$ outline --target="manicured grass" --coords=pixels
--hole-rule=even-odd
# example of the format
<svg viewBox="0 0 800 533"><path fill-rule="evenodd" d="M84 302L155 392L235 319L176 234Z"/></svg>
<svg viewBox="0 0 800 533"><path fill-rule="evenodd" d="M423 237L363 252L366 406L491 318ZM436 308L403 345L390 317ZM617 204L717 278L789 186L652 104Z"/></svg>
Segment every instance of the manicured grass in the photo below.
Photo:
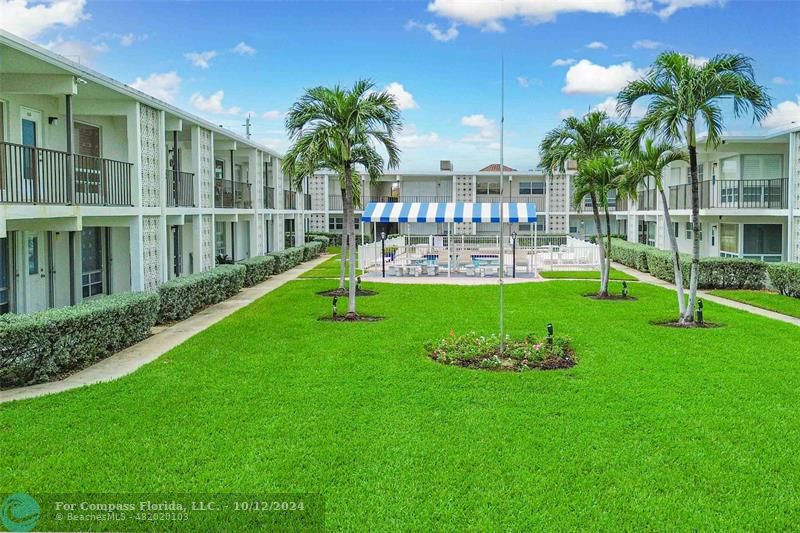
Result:
<svg viewBox="0 0 800 533"><path fill-rule="evenodd" d="M379 284L379 295L359 300L360 311L387 318L375 323L322 323L316 319L327 312L331 301L314 293L330 287L329 280L293 281L193 338L161 358L120 380L0 407L0 492L319 492L326 498L326 527L351 530L790 530L800 521L800 401L800 336L796 327L707 302L706 316L725 328L689 330L652 326L650 321L675 317L674 292L648 285L637 286L637 302L592 301L581 296L597 287L590 281L507 285L505 291L507 332L515 337L553 323L557 334L569 335L580 359L576 367L560 372L494 373L440 365L430 360L422 347L425 340L470 330L494 332L498 323L498 289L494 286L465 287Z"/></svg>
<svg viewBox="0 0 800 533"><path fill-rule="evenodd" d="M800 299L782 295L774 292L754 290L712 290L710 294L724 298L741 302L772 311L795 317L800 318Z"/></svg>
<svg viewBox="0 0 800 533"><path fill-rule="evenodd" d="M587 270L583 271L539 271L541 277L549 279L595 279L599 280L600 276L599 270ZM638 279L637 278L628 274L612 268L610 274L610 280L630 281Z"/></svg>
<svg viewBox="0 0 800 533"><path fill-rule="evenodd" d="M341 261L340 255L337 254L310 270L300 275L301 278L334 278L338 279L340 275ZM346 276L349 276L349 259L346 263ZM356 275L360 275L364 272L360 269L356 268Z"/></svg>

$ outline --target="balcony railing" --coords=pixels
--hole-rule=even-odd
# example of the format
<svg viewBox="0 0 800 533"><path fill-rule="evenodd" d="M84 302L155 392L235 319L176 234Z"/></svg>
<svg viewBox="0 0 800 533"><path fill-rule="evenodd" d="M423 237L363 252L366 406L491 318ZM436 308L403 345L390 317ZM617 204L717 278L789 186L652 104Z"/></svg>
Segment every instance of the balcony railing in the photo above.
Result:
<svg viewBox="0 0 800 533"><path fill-rule="evenodd" d="M170 207L195 207L194 196L194 174L180 171L168 170L167 172L170 188L170 193L167 200Z"/></svg>
<svg viewBox="0 0 800 533"><path fill-rule="evenodd" d="M0 203L70 205L131 206L131 178L132 164L124 162L87 156L74 155L74 189L69 178L69 154L65 152L4 142L0 142Z"/></svg>
<svg viewBox="0 0 800 533"><path fill-rule="evenodd" d="M264 187L264 208L269 209L275 209L275 187Z"/></svg>
<svg viewBox="0 0 800 533"><path fill-rule="evenodd" d="M499 195L489 195L477 194L475 201L478 202L489 202L494 203L501 202L524 203L534 203L540 210L544 208L545 202L545 195L511 195L507 194Z"/></svg>
<svg viewBox="0 0 800 533"><path fill-rule="evenodd" d="M307 210L311 210L312 208L312 199L310 194L304 194L303 197L304 205L304 209Z"/></svg>
<svg viewBox="0 0 800 533"><path fill-rule="evenodd" d="M296 194L293 190L284 190L284 209L293 209L291 210L297 209L297 205Z"/></svg>
<svg viewBox="0 0 800 533"><path fill-rule="evenodd" d="M222 179L215 179L215 207L220 208L235 208L248 209L252 207L251 194L251 184L244 182L237 182L232 180Z"/></svg>
<svg viewBox="0 0 800 533"><path fill-rule="evenodd" d="M637 211L650 211L659 209L658 200L659 192L655 189L638 190L637 199Z"/></svg>
<svg viewBox="0 0 800 533"><path fill-rule="evenodd" d="M741 209L786 209L788 205L788 179L757 179L703 181L699 183L699 201L701 209L718 208ZM692 209L692 197L691 184L683 184L676 186L670 187L669 194L670 209Z"/></svg>

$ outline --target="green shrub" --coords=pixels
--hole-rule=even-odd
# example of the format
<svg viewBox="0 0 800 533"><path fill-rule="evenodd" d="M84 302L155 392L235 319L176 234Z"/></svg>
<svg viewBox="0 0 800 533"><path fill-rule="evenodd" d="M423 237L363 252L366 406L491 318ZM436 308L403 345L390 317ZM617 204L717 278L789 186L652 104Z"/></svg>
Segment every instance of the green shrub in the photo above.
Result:
<svg viewBox="0 0 800 533"><path fill-rule="evenodd" d="M326 249L330 246L331 242L330 238L324 235L306 234L306 238L307 242L320 242L323 244L323 248Z"/></svg>
<svg viewBox="0 0 800 533"><path fill-rule="evenodd" d="M247 259L239 263L245 267L244 286L251 287L264 281L273 273L275 262L275 258L271 256L255 256Z"/></svg>
<svg viewBox="0 0 800 533"><path fill-rule="evenodd" d="M334 233L314 232L311 233L306 233L306 240L312 240L313 237L326 237L329 241L326 246L341 246L342 242L342 233Z"/></svg>
<svg viewBox="0 0 800 533"><path fill-rule="evenodd" d="M0 315L0 388L20 386L48 381L63 374L83 368L149 336L157 317L159 306L159 296L154 293L137 292L116 294L89 300L76 306L52 309L38 313Z"/></svg>
<svg viewBox="0 0 800 533"><path fill-rule="evenodd" d="M319 241L313 241L303 245L304 251L304 262L315 258L319 256L320 254L326 247L323 242Z"/></svg>
<svg viewBox="0 0 800 533"><path fill-rule="evenodd" d="M700 259L698 275L698 288L703 289L765 289L767 277L767 263L755 260L732 258L718 258L706 257ZM690 276L691 258L687 255L681 255L681 265L684 278L684 285L688 287Z"/></svg>
<svg viewBox="0 0 800 533"><path fill-rule="evenodd" d="M769 281L773 288L784 295L800 298L800 263L769 263L767 266Z"/></svg>
<svg viewBox="0 0 800 533"><path fill-rule="evenodd" d="M227 299L240 291L244 283L246 267L241 264L219 266L212 270L174 279L161 285L158 290L161 300L158 318L159 323L163 323L185 319L203 308Z"/></svg>
<svg viewBox="0 0 800 533"><path fill-rule="evenodd" d="M673 256L671 251L661 250L653 247L645 246L647 249L645 252L647 268L650 274L662 280L674 283L674 273Z"/></svg>
<svg viewBox="0 0 800 533"><path fill-rule="evenodd" d="M628 242L620 239L612 239L612 244L610 254L612 260L643 272L648 272L647 253L652 247L641 244Z"/></svg>

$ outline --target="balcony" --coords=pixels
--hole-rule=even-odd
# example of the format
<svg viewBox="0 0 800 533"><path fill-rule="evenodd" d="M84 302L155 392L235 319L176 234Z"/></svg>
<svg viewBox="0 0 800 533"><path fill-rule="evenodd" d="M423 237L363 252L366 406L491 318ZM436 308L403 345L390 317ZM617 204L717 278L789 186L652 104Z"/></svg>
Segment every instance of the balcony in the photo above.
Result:
<svg viewBox="0 0 800 533"><path fill-rule="evenodd" d="M119 206L132 206L131 177L133 165L125 162L87 156L74 155L74 168L75 182L73 188L69 176L69 154L65 152L4 142L0 142L0 203L64 205Z"/></svg>
<svg viewBox="0 0 800 533"><path fill-rule="evenodd" d="M167 202L168 207L195 207L194 196L194 174L180 171L171 170L167 170L167 176L169 187Z"/></svg>
<svg viewBox="0 0 800 533"><path fill-rule="evenodd" d="M658 200L659 192L655 189L638 190L637 199L637 211L651 211L659 209Z"/></svg>
<svg viewBox="0 0 800 533"><path fill-rule="evenodd" d="M265 187L263 192L264 196L264 208L269 209L275 209L275 187Z"/></svg>
<svg viewBox="0 0 800 533"><path fill-rule="evenodd" d="M297 205L296 192L289 190L284 190L284 209L293 210L297 209Z"/></svg>
<svg viewBox="0 0 800 533"><path fill-rule="evenodd" d="M543 209L545 202L545 195L510 195L506 194L502 195L491 195L477 194L475 202L487 202L496 203L500 202L523 203L535 203L538 209Z"/></svg>
<svg viewBox="0 0 800 533"><path fill-rule="evenodd" d="M311 210L312 208L312 199L310 194L304 194L303 197L304 206L304 210Z"/></svg>
<svg viewBox="0 0 800 533"><path fill-rule="evenodd" d="M251 194L251 184L244 182L237 182L232 180L222 179L215 179L215 207L220 208L232 208L249 209L252 207Z"/></svg>
<svg viewBox="0 0 800 533"><path fill-rule="evenodd" d="M701 209L719 208L724 209L788 209L788 178L781 179L756 179L703 181L699 183L699 197ZM692 209L692 195L691 184L683 184L669 188L669 209Z"/></svg>

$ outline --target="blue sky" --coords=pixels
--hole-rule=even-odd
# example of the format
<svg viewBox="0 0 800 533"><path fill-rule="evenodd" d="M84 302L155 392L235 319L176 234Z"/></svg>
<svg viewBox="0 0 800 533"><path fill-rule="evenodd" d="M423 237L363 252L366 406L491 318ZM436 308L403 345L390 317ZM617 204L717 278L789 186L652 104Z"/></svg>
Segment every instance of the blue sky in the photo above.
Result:
<svg viewBox="0 0 800 533"><path fill-rule="evenodd" d="M440 159L452 159L457 170L474 170L499 159L498 142L501 50L506 56L506 163L526 170L537 165L537 146L543 134L567 114L580 114L601 104L611 107L621 82L641 74L659 52L669 48L702 58L722 52L741 52L754 58L758 81L767 86L780 110L765 125L776 126L800 118L800 72L798 68L800 2L689 0L514 0L480 3L469 0L434 0L430 2L281 2L164 2L57 0L42 2L0 0L4 11L20 16L5 18L2 26L99 70L241 133L245 113L253 112L253 137L282 151L287 147L281 115L306 88L319 84L350 84L359 77L371 77L380 88L389 87L401 100L406 127L400 139L403 149L402 170L435 169ZM727 121L731 131L753 130L750 120Z"/></svg>

